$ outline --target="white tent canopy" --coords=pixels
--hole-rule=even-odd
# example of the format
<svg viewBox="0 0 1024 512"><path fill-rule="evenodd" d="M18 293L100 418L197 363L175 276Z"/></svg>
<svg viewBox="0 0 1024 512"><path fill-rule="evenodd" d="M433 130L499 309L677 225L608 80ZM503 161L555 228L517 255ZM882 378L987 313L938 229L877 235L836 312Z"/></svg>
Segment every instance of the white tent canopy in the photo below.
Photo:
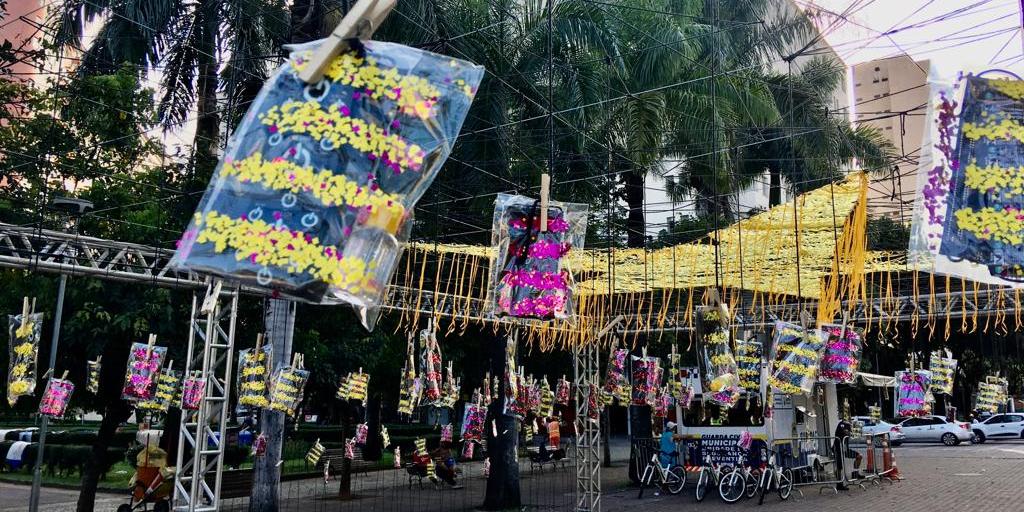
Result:
<svg viewBox="0 0 1024 512"><path fill-rule="evenodd" d="M857 372L856 375L857 380L864 385L874 387L894 387L896 384L896 380L895 376L890 376L875 374L861 372Z"/></svg>

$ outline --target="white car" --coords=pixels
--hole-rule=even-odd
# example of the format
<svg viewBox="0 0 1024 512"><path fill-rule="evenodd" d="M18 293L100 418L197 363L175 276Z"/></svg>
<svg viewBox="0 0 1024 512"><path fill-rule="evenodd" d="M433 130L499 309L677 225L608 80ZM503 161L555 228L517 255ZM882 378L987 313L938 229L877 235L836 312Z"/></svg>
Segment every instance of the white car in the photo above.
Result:
<svg viewBox="0 0 1024 512"><path fill-rule="evenodd" d="M1019 439L1024 438L1024 413L1006 413L1004 414L996 414L982 421L973 423L971 427L976 437L977 443L983 443L987 440L1004 439Z"/></svg>
<svg viewBox="0 0 1024 512"><path fill-rule="evenodd" d="M870 435L877 435L888 432L891 446L898 446L903 443L905 439L905 435L902 431L902 427L898 425L887 422L883 420L876 420L869 416L854 416L852 420L862 422L864 433Z"/></svg>
<svg viewBox="0 0 1024 512"><path fill-rule="evenodd" d="M923 416L903 419L899 424L905 436L905 442L940 442L947 446L953 446L958 445L962 442L969 442L974 434L970 428L970 424L956 421L950 422L941 416Z"/></svg>

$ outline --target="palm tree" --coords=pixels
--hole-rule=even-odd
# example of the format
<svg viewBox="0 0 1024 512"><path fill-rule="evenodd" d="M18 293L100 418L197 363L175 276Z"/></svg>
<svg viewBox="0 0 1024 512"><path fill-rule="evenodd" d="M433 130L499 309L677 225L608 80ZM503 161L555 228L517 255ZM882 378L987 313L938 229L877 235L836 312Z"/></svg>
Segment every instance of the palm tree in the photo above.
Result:
<svg viewBox="0 0 1024 512"><path fill-rule="evenodd" d="M194 110L196 123L194 153L196 171L193 188L204 186L217 161L222 120L232 121L241 115L268 75L281 44L287 41L290 20L285 0L66 0L54 13L49 22L54 29L54 42L60 47L73 48L82 54L79 72L89 74L108 73L126 63L134 64L151 75L160 77L162 87L157 107L159 122L168 131L186 128ZM84 31L86 23L100 22L96 38L85 39Z"/></svg>
<svg viewBox="0 0 1024 512"><path fill-rule="evenodd" d="M767 169L770 179L769 206L780 204L783 179L789 183L795 194L816 188L842 177L845 167L856 159L864 169L884 173L893 160L895 151L891 143L876 129L865 126L851 126L846 120L844 111L836 112L831 109L832 93L841 86L845 70L840 62L822 58L816 58L806 62L797 73L775 73L764 78L770 85L779 115L770 125L752 128L746 135L753 143L745 147L738 156L739 163L745 174L760 175Z"/></svg>

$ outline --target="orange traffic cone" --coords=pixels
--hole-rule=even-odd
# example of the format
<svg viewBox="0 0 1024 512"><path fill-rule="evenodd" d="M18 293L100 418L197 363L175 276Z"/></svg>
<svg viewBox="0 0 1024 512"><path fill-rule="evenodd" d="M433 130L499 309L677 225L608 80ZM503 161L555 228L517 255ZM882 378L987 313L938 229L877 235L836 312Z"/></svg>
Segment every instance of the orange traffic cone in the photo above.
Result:
<svg viewBox="0 0 1024 512"><path fill-rule="evenodd" d="M874 460L874 443L873 436L868 435L866 438L866 470L867 474L872 475L875 473Z"/></svg>
<svg viewBox="0 0 1024 512"><path fill-rule="evenodd" d="M883 438L883 457L884 473L886 477L891 480L903 480L895 463L895 457L892 451L887 438Z"/></svg>

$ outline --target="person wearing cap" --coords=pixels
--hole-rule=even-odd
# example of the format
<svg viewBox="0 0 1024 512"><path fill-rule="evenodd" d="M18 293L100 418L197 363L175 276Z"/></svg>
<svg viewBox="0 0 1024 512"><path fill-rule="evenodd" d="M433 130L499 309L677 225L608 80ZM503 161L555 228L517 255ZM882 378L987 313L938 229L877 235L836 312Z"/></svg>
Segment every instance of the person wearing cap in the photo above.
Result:
<svg viewBox="0 0 1024 512"><path fill-rule="evenodd" d="M675 434L674 431L677 425L675 422L667 421L664 429L660 437L660 461L663 467L669 468L676 464L679 453L678 452L676 443L682 439L682 436Z"/></svg>

